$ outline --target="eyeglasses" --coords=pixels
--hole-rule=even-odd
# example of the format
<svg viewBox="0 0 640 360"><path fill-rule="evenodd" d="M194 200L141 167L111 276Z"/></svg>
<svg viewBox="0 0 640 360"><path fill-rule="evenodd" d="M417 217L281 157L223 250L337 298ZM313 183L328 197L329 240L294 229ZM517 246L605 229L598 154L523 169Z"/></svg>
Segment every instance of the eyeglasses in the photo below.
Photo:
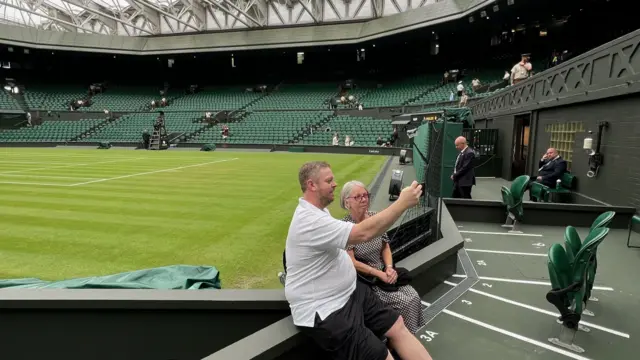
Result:
<svg viewBox="0 0 640 360"><path fill-rule="evenodd" d="M355 200L356 201L361 202L369 199L370 194L368 193L366 193L364 194L351 197L348 197L348 199L350 198Z"/></svg>

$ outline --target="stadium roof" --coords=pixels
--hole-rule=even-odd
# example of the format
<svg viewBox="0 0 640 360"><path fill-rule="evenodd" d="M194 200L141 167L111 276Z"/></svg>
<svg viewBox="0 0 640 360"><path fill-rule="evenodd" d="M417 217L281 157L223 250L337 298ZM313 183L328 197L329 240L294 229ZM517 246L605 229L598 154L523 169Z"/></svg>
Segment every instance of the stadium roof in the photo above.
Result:
<svg viewBox="0 0 640 360"><path fill-rule="evenodd" d="M339 22L365 20L395 14L434 3L441 0L415 0L411 2L404 0L0 0L0 23L47 30L129 36L143 36L226 30Z"/></svg>

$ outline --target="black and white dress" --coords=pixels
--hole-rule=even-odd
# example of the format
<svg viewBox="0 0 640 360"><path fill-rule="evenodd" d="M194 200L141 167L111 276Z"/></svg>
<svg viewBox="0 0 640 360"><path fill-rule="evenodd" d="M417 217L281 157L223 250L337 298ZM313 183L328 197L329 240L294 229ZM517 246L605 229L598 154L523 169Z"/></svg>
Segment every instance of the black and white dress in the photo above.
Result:
<svg viewBox="0 0 640 360"><path fill-rule="evenodd" d="M421 299L413 287L407 285L400 287L396 292L388 292L381 289L376 286L372 286L372 289L384 303L396 310L402 315L406 326L411 332L415 334L419 328L425 325L425 320L422 311ZM384 234L372 240L361 244L348 246L346 250L354 250L355 259L377 269L384 269L384 263L382 257L383 242L389 243L388 235ZM355 223L349 214L343 218L343 221ZM369 216L373 216L375 212L368 212Z"/></svg>

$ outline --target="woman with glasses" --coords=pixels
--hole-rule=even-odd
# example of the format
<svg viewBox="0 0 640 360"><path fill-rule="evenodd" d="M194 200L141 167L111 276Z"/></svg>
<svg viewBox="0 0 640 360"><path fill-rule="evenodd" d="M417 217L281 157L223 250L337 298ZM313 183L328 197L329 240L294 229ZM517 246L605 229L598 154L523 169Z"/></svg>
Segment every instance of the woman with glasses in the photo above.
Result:
<svg viewBox="0 0 640 360"><path fill-rule="evenodd" d="M404 319L405 325L414 335L419 328L425 325L425 321L422 311L421 300L414 288L409 285L399 286L376 286L375 284L380 282L391 285L395 284L398 279L398 275L393 265L392 253L390 248L388 235L384 234L377 238L361 244L348 246L347 251L351 258L358 273L367 277L374 277L378 279L372 284L372 289L383 302L400 313ZM358 223L375 214L369 210L369 193L364 185L357 181L350 181L344 185L341 193L340 204L342 208L348 210L349 214L344 217L343 221Z"/></svg>

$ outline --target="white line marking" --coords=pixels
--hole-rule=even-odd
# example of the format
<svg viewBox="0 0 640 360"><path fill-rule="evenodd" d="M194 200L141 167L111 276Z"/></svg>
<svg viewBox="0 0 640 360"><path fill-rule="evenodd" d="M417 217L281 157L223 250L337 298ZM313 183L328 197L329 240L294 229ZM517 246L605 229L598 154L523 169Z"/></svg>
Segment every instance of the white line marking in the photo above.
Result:
<svg viewBox="0 0 640 360"><path fill-rule="evenodd" d="M506 251L491 250L477 249L473 249L465 248L466 251L471 252L489 253L498 254L514 255L531 256L547 257L547 254L537 253L516 252Z"/></svg>
<svg viewBox="0 0 640 360"><path fill-rule="evenodd" d="M80 166L90 166L102 164L118 162L133 161L143 159L147 159L144 157L139 157L137 158L121 160L113 160L100 162L90 163L71 164L67 165L55 166L28 169L2 172L1 171L0 175L18 173L34 171L47 170L51 169L64 168Z"/></svg>
<svg viewBox="0 0 640 360"><path fill-rule="evenodd" d="M551 286L550 282L539 281L525 280L514 279L502 278L493 277L479 276L478 279L481 280L512 283L524 284L537 285L547 286ZM614 291L614 289L610 287L594 286L593 289L603 291ZM451 276L460 278L462 277L466 278L466 275L455 274Z"/></svg>
<svg viewBox="0 0 640 360"><path fill-rule="evenodd" d="M4 181L0 181L0 184L22 185L30 185L49 186L56 186L65 187L70 185L62 184L47 183L27 182L18 182Z"/></svg>
<svg viewBox="0 0 640 360"><path fill-rule="evenodd" d="M99 178L91 177L70 177L60 176L40 175L36 175L14 174L4 174L0 173L0 177L17 177L38 178L42 178L63 179L73 179L78 180L97 179Z"/></svg>
<svg viewBox="0 0 640 360"><path fill-rule="evenodd" d="M502 297L488 293L470 287L469 291L484 296L507 303L513 305L517 306L531 310L551 316L556 318L560 316L559 313L543 309L522 303ZM625 338L630 338L629 334L618 331L594 324L586 322L581 319L580 324L619 336ZM459 284L448 281L444 281L445 284L455 287Z"/></svg>
<svg viewBox="0 0 640 360"><path fill-rule="evenodd" d="M445 308L442 312L460 319L474 324L499 333L531 344L566 356L578 360L590 360L590 359L565 350L550 345L506 330L480 321L457 313ZM423 301L422 305L430 306L430 304Z"/></svg>
<svg viewBox="0 0 640 360"><path fill-rule="evenodd" d="M475 231L459 230L460 233L473 234L494 235L518 236L543 237L543 235L539 234L516 233L500 232L495 232Z"/></svg>
<svg viewBox="0 0 640 360"><path fill-rule="evenodd" d="M139 176L152 174L184 169L194 167L202 166L212 164L236 160L239 158L233 158L231 159L226 159L210 162L185 166L167 169L158 170L146 172L132 174L115 177L95 180L67 185L70 186L77 186L108 181L112 180L116 180L134 177Z"/></svg>

